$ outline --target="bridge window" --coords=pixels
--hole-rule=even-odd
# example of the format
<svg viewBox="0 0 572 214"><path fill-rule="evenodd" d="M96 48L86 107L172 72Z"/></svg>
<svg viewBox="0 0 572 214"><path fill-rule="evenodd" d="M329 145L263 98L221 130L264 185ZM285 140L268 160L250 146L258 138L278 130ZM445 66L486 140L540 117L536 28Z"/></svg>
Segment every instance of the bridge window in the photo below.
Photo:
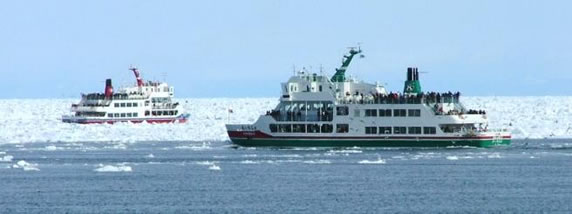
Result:
<svg viewBox="0 0 572 214"><path fill-rule="evenodd" d="M126 107L132 107L132 103L126 103Z"/></svg>
<svg viewBox="0 0 572 214"><path fill-rule="evenodd" d="M333 131L333 125L331 124L322 124L321 128L321 132L324 133L332 133Z"/></svg>
<svg viewBox="0 0 572 214"><path fill-rule="evenodd" d="M270 123L269 128L272 133L276 133L278 130L278 126L275 124L271 124Z"/></svg>
<svg viewBox="0 0 572 214"><path fill-rule="evenodd" d="M349 114L349 108L346 106L340 106L336 107L336 113L337 111L336 115L340 116L344 116Z"/></svg>
<svg viewBox="0 0 572 214"><path fill-rule="evenodd" d="M377 134L377 127L365 127L365 134Z"/></svg>
<svg viewBox="0 0 572 214"><path fill-rule="evenodd" d="M409 117L420 117L420 113L421 114L419 109L409 109L408 112Z"/></svg>
<svg viewBox="0 0 572 214"><path fill-rule="evenodd" d="M392 128L390 127L379 127L379 134L391 134L392 132Z"/></svg>
<svg viewBox="0 0 572 214"><path fill-rule="evenodd" d="M122 107L126 107L126 104L125 103L121 103L120 106Z"/></svg>
<svg viewBox="0 0 572 214"><path fill-rule="evenodd" d="M308 124L307 127L307 132L310 133L319 133L320 131L320 126L317 124Z"/></svg>
<svg viewBox="0 0 572 214"><path fill-rule="evenodd" d="M108 117L113 117L113 114L112 113L108 113Z"/></svg>
<svg viewBox="0 0 572 214"><path fill-rule="evenodd" d="M122 116L120 117L126 117L126 114L124 113L119 114Z"/></svg>
<svg viewBox="0 0 572 214"><path fill-rule="evenodd" d="M128 117L132 117L132 113L126 113L127 118Z"/></svg>
<svg viewBox="0 0 572 214"><path fill-rule="evenodd" d="M365 117L377 117L377 112L379 112L375 109L366 109L365 112Z"/></svg>
<svg viewBox="0 0 572 214"><path fill-rule="evenodd" d="M145 116L149 116L150 115L150 111L145 111Z"/></svg>
<svg viewBox="0 0 572 214"><path fill-rule="evenodd" d="M421 134L421 127L410 127L408 128L409 134Z"/></svg>
<svg viewBox="0 0 572 214"><path fill-rule="evenodd" d="M380 109L379 112L379 116L382 117L391 117L392 115L392 110L390 109Z"/></svg>
<svg viewBox="0 0 572 214"><path fill-rule="evenodd" d="M347 124L336 124L336 132L339 133L348 133L349 131L349 125Z"/></svg>
<svg viewBox="0 0 572 214"><path fill-rule="evenodd" d="M114 107L118 108L119 107L119 103L114 103Z"/></svg>
<svg viewBox="0 0 572 214"><path fill-rule="evenodd" d="M406 134L406 127L394 127L393 132L395 134Z"/></svg>
<svg viewBox="0 0 572 214"><path fill-rule="evenodd" d="M394 109L394 117L406 117L406 110L404 109Z"/></svg>
<svg viewBox="0 0 572 214"><path fill-rule="evenodd" d="M436 134L436 128L434 127L424 127L423 129L423 133L426 134Z"/></svg>
<svg viewBox="0 0 572 214"><path fill-rule="evenodd" d="M138 103L133 103L132 106L134 107L138 107Z"/></svg>
<svg viewBox="0 0 572 214"><path fill-rule="evenodd" d="M279 132L284 133L288 133L292 132L292 128L291 124L279 124L279 127L278 125Z"/></svg>
<svg viewBox="0 0 572 214"><path fill-rule="evenodd" d="M305 124L293 124L293 132L298 133L304 133L306 132L306 128Z"/></svg>
<svg viewBox="0 0 572 214"><path fill-rule="evenodd" d="M133 113L133 117L138 117L138 113Z"/></svg>
<svg viewBox="0 0 572 214"><path fill-rule="evenodd" d="M114 117L120 117L120 114L118 113L114 113Z"/></svg>

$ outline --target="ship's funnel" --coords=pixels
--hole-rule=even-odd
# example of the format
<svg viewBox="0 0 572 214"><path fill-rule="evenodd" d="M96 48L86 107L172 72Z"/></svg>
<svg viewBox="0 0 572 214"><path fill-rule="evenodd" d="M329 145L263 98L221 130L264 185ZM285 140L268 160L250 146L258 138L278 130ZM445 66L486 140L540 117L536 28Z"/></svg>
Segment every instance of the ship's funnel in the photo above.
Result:
<svg viewBox="0 0 572 214"><path fill-rule="evenodd" d="M416 95L422 92L419 79L419 75L418 68L414 67L408 67L407 70L407 79L405 82L404 90L404 94L415 95Z"/></svg>
<svg viewBox="0 0 572 214"><path fill-rule="evenodd" d="M110 99L112 97L113 93L112 80L110 79L106 79L105 95L105 99Z"/></svg>
<svg viewBox="0 0 572 214"><path fill-rule="evenodd" d="M419 75L418 68L414 67L408 67L407 70L407 81L419 81Z"/></svg>
<svg viewBox="0 0 572 214"><path fill-rule="evenodd" d="M407 81L412 81L413 79L413 68L409 67L407 69Z"/></svg>

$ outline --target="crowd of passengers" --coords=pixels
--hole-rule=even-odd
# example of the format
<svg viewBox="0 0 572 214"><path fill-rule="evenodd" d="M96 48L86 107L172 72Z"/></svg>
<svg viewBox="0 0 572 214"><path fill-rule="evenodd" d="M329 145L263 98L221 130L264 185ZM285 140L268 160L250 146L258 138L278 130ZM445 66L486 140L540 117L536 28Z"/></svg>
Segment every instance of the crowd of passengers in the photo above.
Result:
<svg viewBox="0 0 572 214"><path fill-rule="evenodd" d="M112 94L112 99L129 99L127 98L131 95L143 95L143 93L139 92L132 92L128 93L116 93ZM86 97L87 99L94 100L98 100L105 99L105 94L103 93L91 93L86 95L82 93L82 97Z"/></svg>
<svg viewBox="0 0 572 214"><path fill-rule="evenodd" d="M433 108L436 114L439 115L456 115L469 114L473 114L486 115L486 111L482 110L474 110L470 109L467 111L460 111L456 109L450 110L448 112L444 112L442 106L438 105L440 104L435 104Z"/></svg>
<svg viewBox="0 0 572 214"><path fill-rule="evenodd" d="M371 94L371 98L365 98L363 93L355 92L354 96L358 98L349 102L363 104L370 103L372 100L374 104L419 104L424 103L428 104L432 103L451 102L458 102L461 93L459 92L454 93L449 91L444 93L432 92L426 93L422 92L416 95L406 95L399 93L390 92L389 94L383 94L379 93L375 94ZM349 96L351 95L348 91L345 96Z"/></svg>

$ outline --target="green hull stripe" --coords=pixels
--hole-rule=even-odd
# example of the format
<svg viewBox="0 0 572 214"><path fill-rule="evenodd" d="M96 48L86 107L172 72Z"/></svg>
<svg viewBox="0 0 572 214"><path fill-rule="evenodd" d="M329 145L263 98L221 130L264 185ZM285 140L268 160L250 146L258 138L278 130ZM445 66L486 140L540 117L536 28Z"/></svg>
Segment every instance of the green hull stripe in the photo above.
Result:
<svg viewBox="0 0 572 214"><path fill-rule="evenodd" d="M509 145L511 141L510 139L495 140L421 140L346 140L306 140L284 139L255 139L231 138L232 142L240 146L255 147L267 146L278 147L355 147L353 146L360 147L442 147L459 146L482 147L489 147L501 145Z"/></svg>

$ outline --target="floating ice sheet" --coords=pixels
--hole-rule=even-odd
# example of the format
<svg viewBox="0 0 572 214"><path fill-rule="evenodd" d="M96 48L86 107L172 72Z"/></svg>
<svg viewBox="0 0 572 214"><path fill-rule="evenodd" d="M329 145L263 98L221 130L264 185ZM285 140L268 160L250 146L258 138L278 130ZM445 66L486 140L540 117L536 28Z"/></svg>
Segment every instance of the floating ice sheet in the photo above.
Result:
<svg viewBox="0 0 572 214"><path fill-rule="evenodd" d="M111 142L130 143L142 141L223 141L228 140L224 123L252 123L262 114L275 107L278 102L277 98L217 98L215 99L176 99L191 116L189 122L182 124L134 124L128 123L112 124L96 124L86 125L62 123L61 116L69 113L70 105L79 99L10 99L0 100L0 144L10 143L59 142ZM483 109L487 111L490 122L489 128L508 128L513 134L513 138L572 138L572 97L463 97L462 101L468 109ZM47 147L46 151L58 147ZM233 113L229 113L229 109L233 109Z"/></svg>
<svg viewBox="0 0 572 214"><path fill-rule="evenodd" d="M132 172L132 167L124 164L116 165L107 165L99 164L97 168L93 170L96 172Z"/></svg>

